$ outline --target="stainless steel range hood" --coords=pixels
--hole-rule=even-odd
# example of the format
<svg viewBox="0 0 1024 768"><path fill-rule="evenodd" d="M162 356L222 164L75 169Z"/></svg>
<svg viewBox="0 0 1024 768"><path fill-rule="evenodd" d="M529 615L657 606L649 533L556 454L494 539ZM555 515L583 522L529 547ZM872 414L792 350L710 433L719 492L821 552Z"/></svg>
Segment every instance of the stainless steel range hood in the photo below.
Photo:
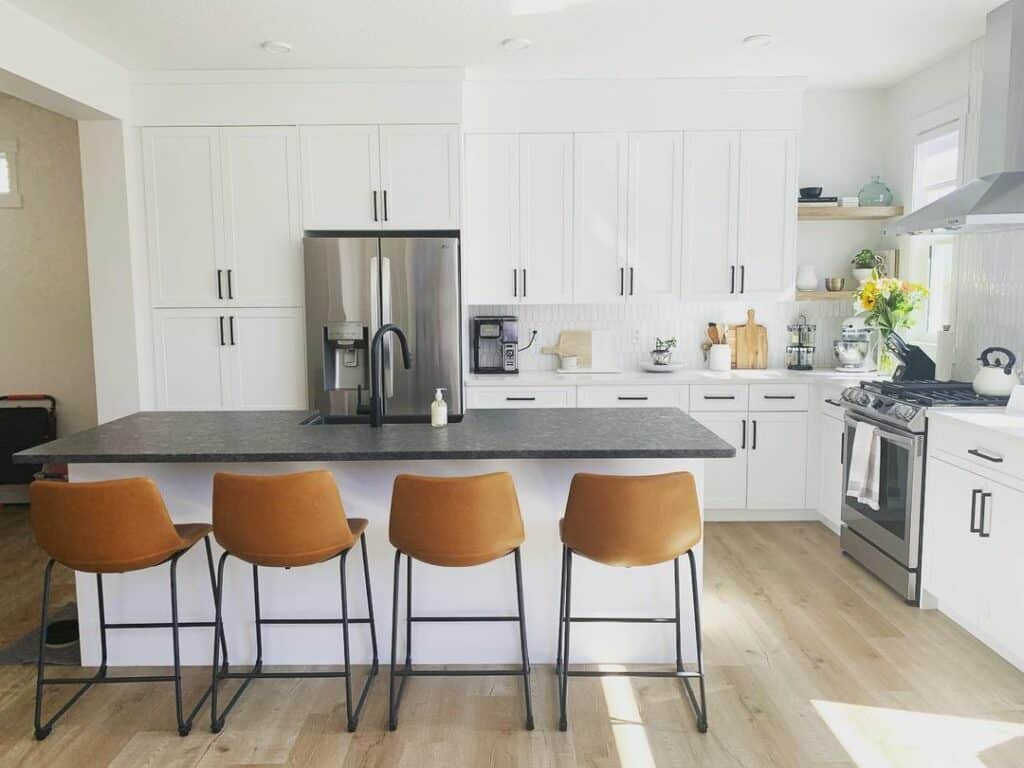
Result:
<svg viewBox="0 0 1024 768"><path fill-rule="evenodd" d="M980 231L1024 226L1024 0L1011 0L987 14L978 161L979 177L945 196L895 221L885 229L886 235L914 234L941 231Z"/></svg>

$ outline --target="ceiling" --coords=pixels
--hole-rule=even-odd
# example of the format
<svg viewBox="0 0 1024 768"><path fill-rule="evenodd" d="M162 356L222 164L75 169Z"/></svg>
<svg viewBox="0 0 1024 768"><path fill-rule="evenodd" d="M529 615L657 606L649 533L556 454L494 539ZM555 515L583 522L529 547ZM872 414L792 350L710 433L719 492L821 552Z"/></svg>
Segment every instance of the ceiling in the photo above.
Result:
<svg viewBox="0 0 1024 768"><path fill-rule="evenodd" d="M7 0L132 70L375 67L465 67L480 77L613 77L806 76L815 87L862 87L890 85L983 34L985 13L1003 0L546 0ZM776 36L775 46L751 51L740 44L743 36L766 31ZM264 40L285 40L295 47L290 54L270 55L259 47ZM507 37L528 37L534 44L525 51L507 51L499 43Z"/></svg>

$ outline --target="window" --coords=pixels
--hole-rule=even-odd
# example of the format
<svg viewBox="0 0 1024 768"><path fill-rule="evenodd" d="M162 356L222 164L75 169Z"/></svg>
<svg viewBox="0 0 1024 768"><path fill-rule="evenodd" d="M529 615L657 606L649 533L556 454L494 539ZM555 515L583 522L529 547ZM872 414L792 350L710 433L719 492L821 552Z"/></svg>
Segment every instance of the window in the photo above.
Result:
<svg viewBox="0 0 1024 768"><path fill-rule="evenodd" d="M17 141L0 141L0 208L14 208L21 207L23 201L18 191L17 176L17 165L16 161L17 155Z"/></svg>

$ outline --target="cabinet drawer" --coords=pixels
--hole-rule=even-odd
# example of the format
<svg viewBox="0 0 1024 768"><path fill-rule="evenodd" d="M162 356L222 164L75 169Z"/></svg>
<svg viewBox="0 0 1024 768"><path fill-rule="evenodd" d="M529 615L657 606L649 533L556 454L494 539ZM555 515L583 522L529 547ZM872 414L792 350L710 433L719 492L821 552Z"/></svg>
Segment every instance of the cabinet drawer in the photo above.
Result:
<svg viewBox="0 0 1024 768"><path fill-rule="evenodd" d="M954 419L934 418L929 420L928 435L928 452L947 457L964 467L980 470L986 474L992 474L1024 481L1024 442L1007 435L998 434Z"/></svg>
<svg viewBox="0 0 1024 768"><path fill-rule="evenodd" d="M470 409L559 408L570 408L576 405L575 387L545 386L532 387L528 386L510 386L508 387L475 387L467 389L467 404Z"/></svg>
<svg viewBox="0 0 1024 768"><path fill-rule="evenodd" d="M808 411L809 392L807 384L751 384L749 388L749 411Z"/></svg>
<svg viewBox="0 0 1024 768"><path fill-rule="evenodd" d="M748 385L691 385L690 390L690 411L746 411L748 407Z"/></svg>
<svg viewBox="0 0 1024 768"><path fill-rule="evenodd" d="M688 388L684 386L629 386L623 387L596 385L592 386L579 386L577 392L577 407L676 407L686 410L688 398Z"/></svg>

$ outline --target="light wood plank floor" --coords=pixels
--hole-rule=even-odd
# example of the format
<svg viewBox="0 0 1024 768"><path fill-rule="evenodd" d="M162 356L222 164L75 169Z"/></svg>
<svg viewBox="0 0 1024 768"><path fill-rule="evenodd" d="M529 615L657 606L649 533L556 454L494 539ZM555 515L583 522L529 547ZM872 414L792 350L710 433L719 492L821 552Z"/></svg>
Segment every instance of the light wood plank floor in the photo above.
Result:
<svg viewBox="0 0 1024 768"><path fill-rule="evenodd" d="M700 735L675 681L640 679L572 680L569 734L558 733L552 667L535 666L534 689L537 731L523 732L520 688L514 678L410 680L398 733L386 732L386 676L376 682L356 735L345 733L340 681L257 681L219 736L208 733L205 709L196 730L184 740L175 734L169 685L110 686L91 690L42 744L31 737L34 669L0 667L0 765L107 766L549 766L856 767L1024 766L1024 676L938 613L909 608L851 561L839 555L837 537L815 523L708 524L706 538L705 648L709 679L710 732ZM16 636L34 623L43 558L29 538L24 512L0 511L0 638ZM205 673L192 674L187 693L194 696L205 680Z"/></svg>

